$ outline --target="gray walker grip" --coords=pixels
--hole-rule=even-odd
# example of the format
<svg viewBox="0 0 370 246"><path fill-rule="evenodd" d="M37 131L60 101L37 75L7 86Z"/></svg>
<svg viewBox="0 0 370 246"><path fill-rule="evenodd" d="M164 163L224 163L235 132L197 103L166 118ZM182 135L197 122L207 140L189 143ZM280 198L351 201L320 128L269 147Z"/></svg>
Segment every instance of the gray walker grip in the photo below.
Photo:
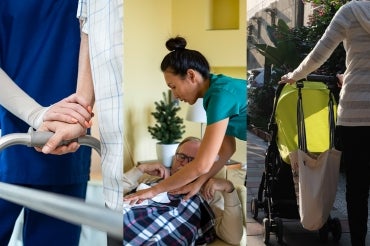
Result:
<svg viewBox="0 0 370 246"><path fill-rule="evenodd" d="M54 133L50 132L35 131L30 127L28 133L16 133L5 135L0 138L0 151L10 146L17 145L25 145L29 147L41 147L45 145L45 144ZM88 146L94 149L100 156L101 150L100 141L92 136L86 135L87 136L82 136L78 138L66 141L62 141L59 146L66 145L74 141L82 145Z"/></svg>
<svg viewBox="0 0 370 246"><path fill-rule="evenodd" d="M59 146L66 145L67 145L72 142L77 142L81 145L89 146L90 147L94 149L100 156L101 154L101 150L100 141L97 139L89 135L85 135L71 140L65 140L60 143ZM28 133L30 136L30 142L29 147L41 147L45 145L45 144L50 138L54 133L50 132L35 131L31 128L30 127Z"/></svg>
<svg viewBox="0 0 370 246"><path fill-rule="evenodd" d="M30 128L29 133L31 137L30 147L40 147L44 146L47 141L53 136L53 133L51 132L42 132L34 131ZM78 140L76 137L75 139L69 140L64 140L57 146L67 145L72 142L78 142ZM32 131L30 131L31 129Z"/></svg>

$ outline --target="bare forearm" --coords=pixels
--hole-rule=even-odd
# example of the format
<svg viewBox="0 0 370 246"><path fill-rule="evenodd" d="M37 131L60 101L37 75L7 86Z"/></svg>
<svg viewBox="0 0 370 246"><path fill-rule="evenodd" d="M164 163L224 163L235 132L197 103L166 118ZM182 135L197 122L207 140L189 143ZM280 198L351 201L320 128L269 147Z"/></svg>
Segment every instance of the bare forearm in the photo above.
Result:
<svg viewBox="0 0 370 246"><path fill-rule="evenodd" d="M93 106L95 99L94 94L94 90L90 63L89 50L89 46L88 35L82 32L81 35L81 40L79 58L79 62L78 75L76 93L81 96L85 98L90 104L92 106Z"/></svg>
<svg viewBox="0 0 370 246"><path fill-rule="evenodd" d="M222 159L223 160L219 159L219 160L215 162L209 172L206 173L201 176L197 179L197 183L198 181L200 185L203 185L208 180L212 177L216 175L224 166L226 164L226 160Z"/></svg>
<svg viewBox="0 0 370 246"><path fill-rule="evenodd" d="M203 175L199 178L202 182L202 184L215 175L221 170L234 153L235 151L235 137L225 136L223 141L219 152L218 159L213 165L210 171Z"/></svg>

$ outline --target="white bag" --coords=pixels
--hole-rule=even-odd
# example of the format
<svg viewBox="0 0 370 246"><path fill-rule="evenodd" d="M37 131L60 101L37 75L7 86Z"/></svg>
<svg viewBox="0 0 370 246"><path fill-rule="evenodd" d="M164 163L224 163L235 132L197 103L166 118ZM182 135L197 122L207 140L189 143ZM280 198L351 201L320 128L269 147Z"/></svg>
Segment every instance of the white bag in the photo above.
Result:
<svg viewBox="0 0 370 246"><path fill-rule="evenodd" d="M317 156L310 155L299 149L289 154L292 167L293 177L295 183L301 223L305 229L312 230L320 229L326 222L332 209L336 194L338 181L341 155L341 152L333 148L324 152Z"/></svg>

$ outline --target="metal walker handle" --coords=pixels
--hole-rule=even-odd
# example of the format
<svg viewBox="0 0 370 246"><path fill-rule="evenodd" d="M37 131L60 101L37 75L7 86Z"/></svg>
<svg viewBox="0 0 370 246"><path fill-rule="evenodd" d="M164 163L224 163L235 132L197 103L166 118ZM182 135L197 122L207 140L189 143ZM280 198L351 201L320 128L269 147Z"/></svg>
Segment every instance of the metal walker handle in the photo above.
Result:
<svg viewBox="0 0 370 246"><path fill-rule="evenodd" d="M0 138L0 151L10 146L17 145L25 145L29 147L40 147L44 145L50 138L54 134L51 132L47 132L35 131L30 127L28 133L16 133L8 134ZM66 141L62 141L59 145L66 145L71 142L75 141L82 145L88 146L94 149L99 155L101 154L100 141L92 136L86 135L87 136L82 136L78 138Z"/></svg>
<svg viewBox="0 0 370 246"><path fill-rule="evenodd" d="M6 183L0 182L0 198L7 200L45 214L76 224L81 224L91 226L107 233L119 239L123 239L123 213L93 204L88 204L83 200L59 194L52 193ZM52 132L38 132L30 128L28 133L15 133L6 135L0 138L0 151L10 146L17 145L25 145L29 147L36 147L43 146L53 134ZM67 144L72 141L76 141L82 145L89 146L94 149L100 154L100 141L92 136L83 136L72 140L63 142L60 144Z"/></svg>

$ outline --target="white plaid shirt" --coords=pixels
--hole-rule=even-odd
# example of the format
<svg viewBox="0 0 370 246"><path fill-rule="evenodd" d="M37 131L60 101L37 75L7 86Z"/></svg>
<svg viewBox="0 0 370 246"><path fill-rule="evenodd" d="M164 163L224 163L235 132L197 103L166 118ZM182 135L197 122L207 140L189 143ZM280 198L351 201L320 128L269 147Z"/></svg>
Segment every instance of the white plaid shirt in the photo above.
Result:
<svg viewBox="0 0 370 246"><path fill-rule="evenodd" d="M123 83L122 79L123 75L123 0L79 0L79 4L77 14L77 18L83 21L82 31L88 34L89 38L89 44L90 60L94 85L96 108L98 118L100 138L102 146L101 153L101 158L103 181L103 187L106 206L114 210L123 211L123 87Z"/></svg>

